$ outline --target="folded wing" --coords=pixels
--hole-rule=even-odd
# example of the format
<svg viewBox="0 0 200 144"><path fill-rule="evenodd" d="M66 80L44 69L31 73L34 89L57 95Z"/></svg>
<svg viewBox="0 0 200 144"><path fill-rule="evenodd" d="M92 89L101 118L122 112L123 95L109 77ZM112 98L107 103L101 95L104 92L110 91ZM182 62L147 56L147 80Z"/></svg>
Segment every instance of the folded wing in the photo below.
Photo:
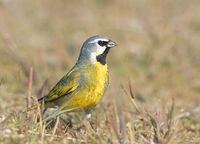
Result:
<svg viewBox="0 0 200 144"><path fill-rule="evenodd" d="M56 100L64 96L68 96L72 93L78 88L79 84L80 76L80 72L76 69L72 69L69 73L62 78L52 89L47 95L39 99L38 100L38 101L42 101L43 99L44 103L46 103L51 102Z"/></svg>

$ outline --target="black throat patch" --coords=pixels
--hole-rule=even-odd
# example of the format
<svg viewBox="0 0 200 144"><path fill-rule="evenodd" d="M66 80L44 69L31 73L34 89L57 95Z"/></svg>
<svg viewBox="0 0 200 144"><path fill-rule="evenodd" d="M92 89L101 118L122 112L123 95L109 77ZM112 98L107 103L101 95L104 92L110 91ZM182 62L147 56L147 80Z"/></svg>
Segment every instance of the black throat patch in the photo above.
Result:
<svg viewBox="0 0 200 144"><path fill-rule="evenodd" d="M107 64L106 63L106 58L108 53L110 49L108 46L105 51L101 54L96 57L96 60L99 62L103 65Z"/></svg>

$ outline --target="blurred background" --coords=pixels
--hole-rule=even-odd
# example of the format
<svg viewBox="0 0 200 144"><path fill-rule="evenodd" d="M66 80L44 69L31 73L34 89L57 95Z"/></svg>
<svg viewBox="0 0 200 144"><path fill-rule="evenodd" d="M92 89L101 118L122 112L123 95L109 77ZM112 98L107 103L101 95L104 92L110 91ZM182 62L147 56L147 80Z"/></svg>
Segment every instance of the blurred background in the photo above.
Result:
<svg viewBox="0 0 200 144"><path fill-rule="evenodd" d="M116 102L119 107L123 106L123 109L130 109L129 103L130 99L125 95L121 87L127 88L129 81L131 81L134 92L138 101L142 103L144 107L149 107L165 106L174 99L176 111L179 112L198 106L200 103L200 41L200 0L145 0L86 0L75 0L71 1L63 0L20 0L16 1L10 0L0 0L0 104L0 113L5 114L12 111L21 110L26 106L26 99L28 92L28 82L29 72L32 67L33 71L33 83L32 92L35 97L45 82L45 93L73 66L77 59L82 43L89 37L98 34L107 36L118 43L118 46L110 52L107 59L110 71L110 84L102 105L112 102Z"/></svg>

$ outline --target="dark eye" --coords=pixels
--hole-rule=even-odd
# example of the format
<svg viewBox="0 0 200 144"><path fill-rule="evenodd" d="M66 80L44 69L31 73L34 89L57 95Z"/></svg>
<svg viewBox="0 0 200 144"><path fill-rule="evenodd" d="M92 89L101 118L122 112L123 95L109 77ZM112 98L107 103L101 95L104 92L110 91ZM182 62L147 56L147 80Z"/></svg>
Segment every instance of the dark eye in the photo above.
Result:
<svg viewBox="0 0 200 144"><path fill-rule="evenodd" d="M100 46L106 46L108 42L109 41L105 41L99 40L98 43Z"/></svg>

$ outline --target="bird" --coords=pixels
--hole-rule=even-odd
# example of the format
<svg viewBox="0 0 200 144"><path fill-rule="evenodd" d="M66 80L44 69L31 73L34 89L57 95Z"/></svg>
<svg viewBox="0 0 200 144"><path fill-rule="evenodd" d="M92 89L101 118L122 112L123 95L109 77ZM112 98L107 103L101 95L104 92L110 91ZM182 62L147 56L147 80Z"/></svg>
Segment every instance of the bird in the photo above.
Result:
<svg viewBox="0 0 200 144"><path fill-rule="evenodd" d="M91 116L91 112L102 99L107 88L109 81L109 76L108 67L106 61L107 56L111 48L115 47L117 44L113 41L104 36L98 35L94 35L96 36L89 37L83 44L81 48L79 56L77 61L70 71L60 79L56 85L50 90L48 94L38 99L39 102L43 102L45 110L56 109L56 110L73 111L79 110L85 112L88 118L92 117Z"/></svg>

